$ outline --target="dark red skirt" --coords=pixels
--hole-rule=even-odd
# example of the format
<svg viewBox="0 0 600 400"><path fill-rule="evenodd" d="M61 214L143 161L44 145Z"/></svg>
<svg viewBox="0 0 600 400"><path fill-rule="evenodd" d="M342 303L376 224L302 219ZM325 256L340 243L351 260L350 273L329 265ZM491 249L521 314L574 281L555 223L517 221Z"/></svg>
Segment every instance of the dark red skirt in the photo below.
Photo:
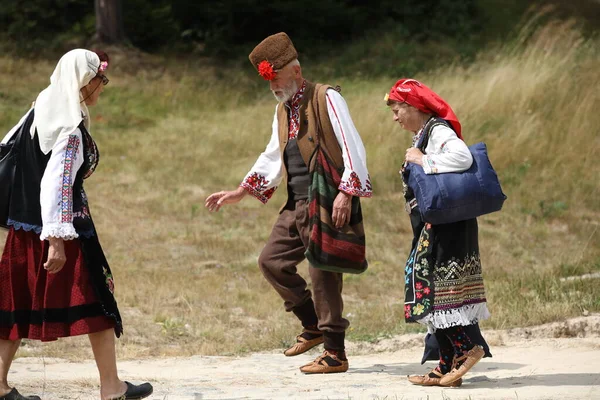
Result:
<svg viewBox="0 0 600 400"><path fill-rule="evenodd" d="M13 340L24 338L51 341L61 337L66 337L92 333L115 328L115 321L106 316L90 281L90 275L85 264L80 242L76 240L65 241L66 264L57 274L50 274L43 267L47 257L49 242L40 240L39 235L32 231L17 230L10 228L0 263L0 339Z"/></svg>

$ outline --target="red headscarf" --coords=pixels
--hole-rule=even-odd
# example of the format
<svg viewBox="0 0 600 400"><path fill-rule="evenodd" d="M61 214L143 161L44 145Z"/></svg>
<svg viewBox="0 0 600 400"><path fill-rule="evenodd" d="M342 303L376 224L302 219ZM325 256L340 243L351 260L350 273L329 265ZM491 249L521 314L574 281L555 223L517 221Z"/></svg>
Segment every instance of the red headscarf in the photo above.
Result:
<svg viewBox="0 0 600 400"><path fill-rule="evenodd" d="M448 103L441 98L438 94L423 84L413 79L399 79L391 89L387 99L389 101L404 102L416 108L425 113L432 114L449 122L454 129L458 137L462 139L460 122Z"/></svg>

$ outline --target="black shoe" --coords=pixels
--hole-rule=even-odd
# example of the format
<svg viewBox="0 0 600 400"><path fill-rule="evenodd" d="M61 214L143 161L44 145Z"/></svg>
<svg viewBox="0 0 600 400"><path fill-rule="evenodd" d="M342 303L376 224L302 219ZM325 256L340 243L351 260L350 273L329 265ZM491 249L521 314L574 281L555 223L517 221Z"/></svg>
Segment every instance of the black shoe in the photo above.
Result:
<svg viewBox="0 0 600 400"><path fill-rule="evenodd" d="M129 382L125 382L127 386L127 389L125 393L119 397L110 400L137 400L145 398L149 396L153 393L153 386L149 383L145 383L138 385L134 385ZM33 398L30 400L36 400L40 398L34 399ZM20 397L18 400L22 400ZM28 398L22 398L28 400Z"/></svg>
<svg viewBox="0 0 600 400"><path fill-rule="evenodd" d="M0 400L40 400L42 399L38 396L24 396L19 393L14 387L9 393L1 397L0 396Z"/></svg>

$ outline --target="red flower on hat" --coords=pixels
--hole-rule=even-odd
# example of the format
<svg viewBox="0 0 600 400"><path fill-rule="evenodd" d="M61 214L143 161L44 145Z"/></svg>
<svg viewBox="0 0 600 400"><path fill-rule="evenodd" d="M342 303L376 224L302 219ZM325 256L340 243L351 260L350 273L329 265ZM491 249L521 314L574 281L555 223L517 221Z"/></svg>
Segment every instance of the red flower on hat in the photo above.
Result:
<svg viewBox="0 0 600 400"><path fill-rule="evenodd" d="M276 72L274 71L273 66L271 63L266 60L265 60L258 64L258 72L263 78L264 79L269 81L273 80L276 76Z"/></svg>

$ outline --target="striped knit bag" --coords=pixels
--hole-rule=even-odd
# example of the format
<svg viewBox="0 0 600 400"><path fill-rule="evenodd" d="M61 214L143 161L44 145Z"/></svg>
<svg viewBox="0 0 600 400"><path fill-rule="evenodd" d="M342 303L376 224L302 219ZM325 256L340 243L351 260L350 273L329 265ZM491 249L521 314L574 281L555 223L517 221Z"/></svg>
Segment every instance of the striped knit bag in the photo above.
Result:
<svg viewBox="0 0 600 400"><path fill-rule="evenodd" d="M338 169L332 159L319 144L319 137L323 131L320 125L316 139L316 148L310 159L309 166L311 181L309 188L309 243L305 255L312 266L327 271L358 274L364 272L368 265L365 253L365 238L360 201L359 197L353 196L350 222L337 230L332 220L333 203L339 192L338 188L341 180L343 168ZM322 125L319 117L319 124Z"/></svg>

